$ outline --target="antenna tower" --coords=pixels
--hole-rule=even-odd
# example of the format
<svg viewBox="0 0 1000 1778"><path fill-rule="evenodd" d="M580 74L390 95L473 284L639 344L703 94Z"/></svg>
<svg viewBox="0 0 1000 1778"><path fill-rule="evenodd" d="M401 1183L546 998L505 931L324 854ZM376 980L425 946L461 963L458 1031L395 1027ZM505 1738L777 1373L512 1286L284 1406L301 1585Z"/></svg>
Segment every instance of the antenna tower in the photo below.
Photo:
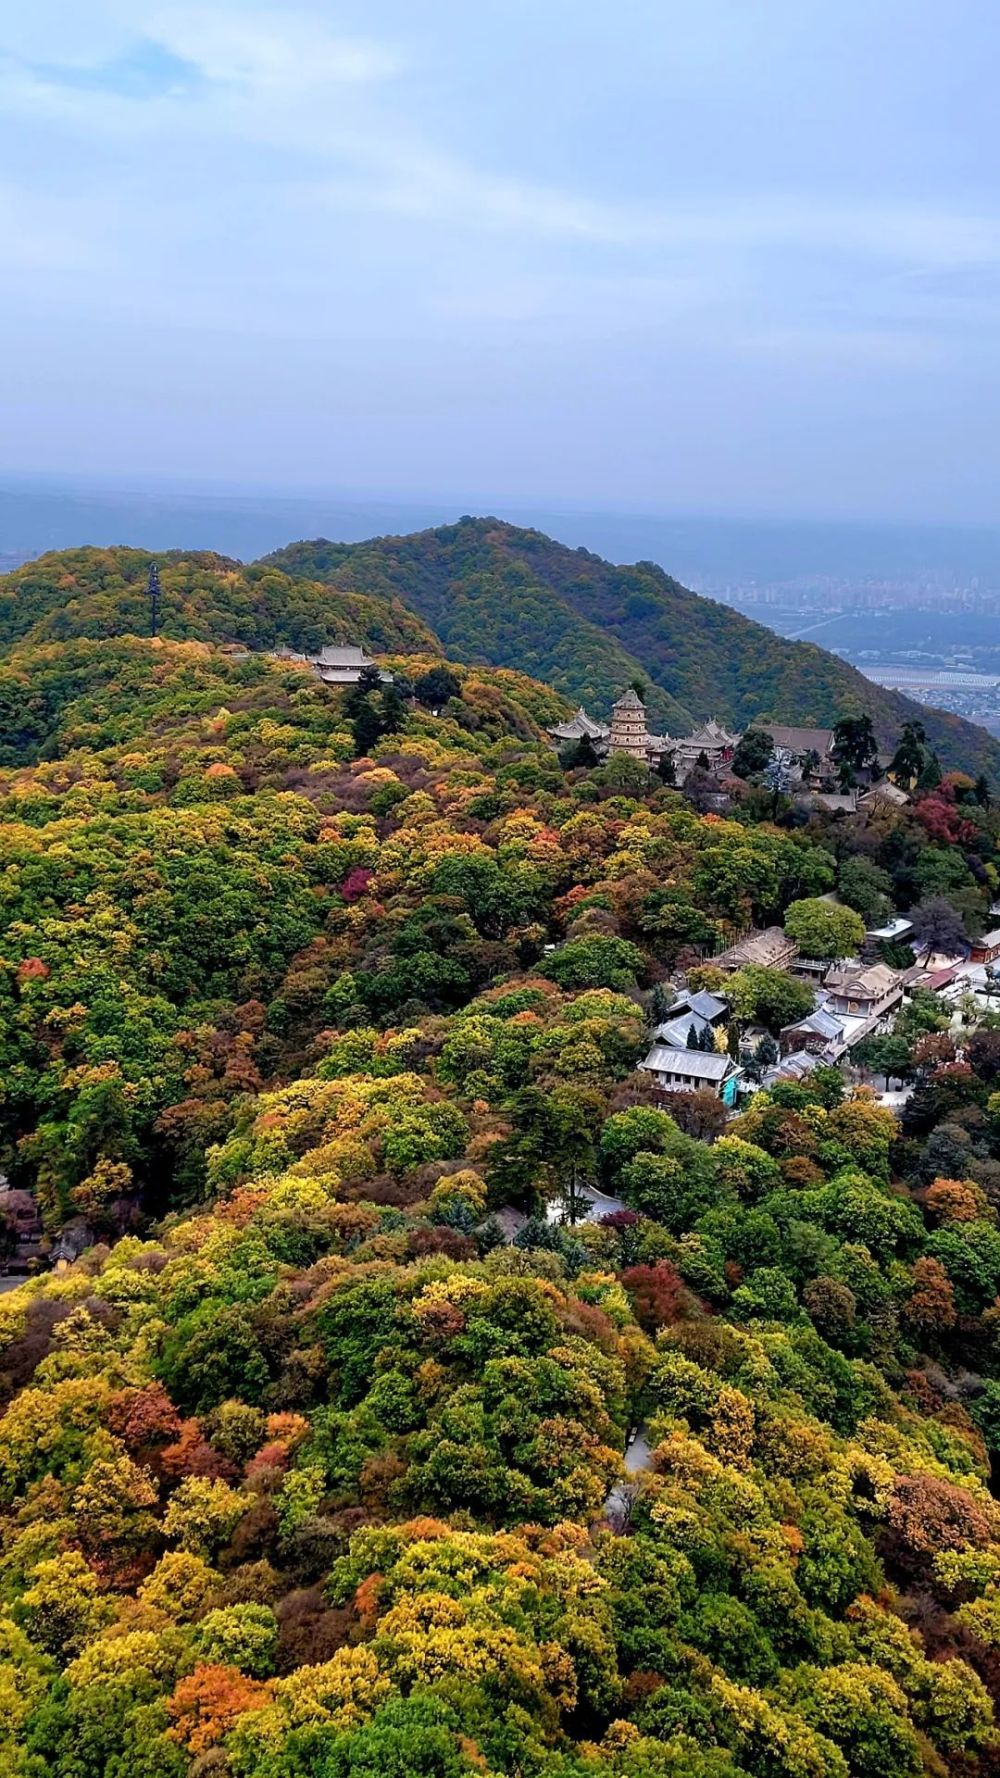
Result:
<svg viewBox="0 0 1000 1778"><path fill-rule="evenodd" d="M158 567L155 562L150 565L148 581L148 589L150 604L150 636L154 638L158 635L159 615L160 584Z"/></svg>

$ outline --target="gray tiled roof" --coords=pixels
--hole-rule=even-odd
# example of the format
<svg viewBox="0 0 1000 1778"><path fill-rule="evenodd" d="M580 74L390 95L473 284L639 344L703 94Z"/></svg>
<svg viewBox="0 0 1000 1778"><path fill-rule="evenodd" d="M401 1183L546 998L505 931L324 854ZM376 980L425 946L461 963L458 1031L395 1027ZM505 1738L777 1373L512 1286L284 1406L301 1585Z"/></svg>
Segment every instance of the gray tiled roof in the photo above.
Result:
<svg viewBox="0 0 1000 1778"><path fill-rule="evenodd" d="M740 967L748 963L774 966L778 960L786 960L795 955L798 947L785 934L781 927L774 926L750 934L729 949L712 959L715 964L723 966Z"/></svg>
<svg viewBox="0 0 1000 1778"><path fill-rule="evenodd" d="M812 1013L784 1029L793 1032L813 1032L821 1036L832 1039L842 1037L844 1029L841 1020L835 1015L823 1009L817 1009Z"/></svg>
<svg viewBox="0 0 1000 1778"><path fill-rule="evenodd" d="M708 1028L706 1020L689 1011L684 1011L678 1017L659 1026L654 1033L654 1044L676 1049L686 1049L689 1031L694 1027L696 1035L700 1037L703 1031Z"/></svg>
<svg viewBox="0 0 1000 1778"><path fill-rule="evenodd" d="M705 990L684 993L668 1010L668 1016L672 1019L679 1017L684 1010L688 1009L709 1024L727 1012L729 1004L723 999Z"/></svg>
<svg viewBox="0 0 1000 1778"><path fill-rule="evenodd" d="M322 666L361 668L373 664L362 646L325 644L317 658Z"/></svg>
<svg viewBox="0 0 1000 1778"><path fill-rule="evenodd" d="M717 1082L723 1080L733 1068L732 1058L727 1055L655 1045L640 1066L647 1071L680 1075Z"/></svg>
<svg viewBox="0 0 1000 1778"><path fill-rule="evenodd" d="M820 1057L807 1051L797 1051L788 1055L765 1071L762 1084L766 1087L783 1078L802 1078L822 1065Z"/></svg>
<svg viewBox="0 0 1000 1778"><path fill-rule="evenodd" d="M753 725L763 729L772 736L775 746L796 754L804 754L814 751L823 759L831 750L834 732L830 729L811 728L778 724L762 719Z"/></svg>
<svg viewBox="0 0 1000 1778"><path fill-rule="evenodd" d="M551 736L560 739L579 739L586 735L592 740L608 738L608 727L592 719L581 704L573 717L566 722L554 726L548 731Z"/></svg>

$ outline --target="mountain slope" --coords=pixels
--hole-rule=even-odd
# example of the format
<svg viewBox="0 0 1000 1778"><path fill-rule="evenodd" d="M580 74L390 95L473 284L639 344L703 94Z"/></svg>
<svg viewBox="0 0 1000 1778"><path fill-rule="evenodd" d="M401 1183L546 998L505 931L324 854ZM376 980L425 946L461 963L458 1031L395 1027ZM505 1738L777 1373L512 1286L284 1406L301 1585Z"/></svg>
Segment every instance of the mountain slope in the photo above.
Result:
<svg viewBox="0 0 1000 1778"><path fill-rule="evenodd" d="M82 755L101 756L107 771L154 800L176 783L178 756L192 750L204 756L197 769L206 771L220 746L237 747L248 788L258 788L265 778L284 789L283 773L325 758L331 734L345 742L347 721L341 697L299 664L253 654L236 657L198 641L175 641L128 635L17 645L0 660L0 773ZM570 713L564 700L548 688L514 672L466 668L452 665L462 685L469 735L486 741L543 741L545 728ZM409 718L416 728L429 723L436 741L451 734L445 723L416 707ZM72 792L77 774L55 772L60 794ZM420 669L421 657L388 655L393 664ZM156 754L155 767L139 766L139 758ZM8 789L0 776L0 804ZM424 667L437 657L424 655Z"/></svg>
<svg viewBox="0 0 1000 1778"><path fill-rule="evenodd" d="M286 646L308 650L329 642L358 642L373 650L441 654L437 639L415 614L396 599L376 600L364 594L315 585L298 575L294 580L269 565L244 565L208 552L172 552L155 556L135 549L82 549L48 554L0 578L0 651L18 642L43 642L149 632L147 581L150 563L155 560L161 569L160 632L166 639L243 643L256 650Z"/></svg>
<svg viewBox="0 0 1000 1778"><path fill-rule="evenodd" d="M405 537L384 537L360 544L298 543L264 559L271 567L369 594L400 599L432 626L452 657L508 665L547 680L567 695L603 712L638 667L653 689L649 700L653 717L681 732L711 714L741 728L763 714L780 721L829 725L847 713L868 712L883 745L892 745L904 720L921 719L944 764L1000 777L1000 743L979 727L876 686L851 667L813 644L787 641L722 605L689 592L652 562L617 567L585 550L572 550L541 534L485 517Z"/></svg>
<svg viewBox="0 0 1000 1778"><path fill-rule="evenodd" d="M518 670L603 714L624 685L640 674L647 682L651 724L682 734L711 713L741 728L760 715L788 722L828 724L847 713L868 711L883 744L890 746L907 718L920 718L944 765L1000 778L1000 743L976 726L885 690L813 644L787 641L722 606L689 592L651 563L618 568L589 553L492 519L467 519L452 527L354 545L300 542L250 567L207 552L160 555L161 632L167 639L243 643L252 649L317 648L325 641L358 642L377 653L438 655ZM84 549L47 555L0 578L0 648L86 637L97 639L148 630L148 553L124 549Z"/></svg>
<svg viewBox="0 0 1000 1778"><path fill-rule="evenodd" d="M455 526L350 546L320 541L295 544L264 559L291 575L302 575L403 602L430 624L452 658L510 667L552 684L572 699L599 710L607 709L623 687L638 675L650 683L650 666L623 636L615 634L598 609L586 616L559 590L546 562L531 552L534 540L575 563L579 555L541 536L490 520L469 520ZM648 703L652 722L677 733L693 728L699 710L653 674Z"/></svg>

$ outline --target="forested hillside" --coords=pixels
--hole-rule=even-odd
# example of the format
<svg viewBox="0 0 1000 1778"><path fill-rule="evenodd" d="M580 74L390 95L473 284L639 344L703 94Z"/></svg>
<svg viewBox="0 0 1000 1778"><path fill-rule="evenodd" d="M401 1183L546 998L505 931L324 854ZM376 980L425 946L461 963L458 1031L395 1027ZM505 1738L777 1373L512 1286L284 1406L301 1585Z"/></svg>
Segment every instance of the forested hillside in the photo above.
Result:
<svg viewBox="0 0 1000 1778"><path fill-rule="evenodd" d="M1000 1440L1000 1036L980 1030L960 1060L933 999L915 994L899 1037L917 1084L902 1122L830 1067L758 1093L734 1120L709 1093L676 1094L664 1107L636 1066L669 999L666 977L750 923L833 916L819 897L836 888L848 906L950 907L975 930L1000 886L1000 814L955 774L900 809L807 820L751 783L730 785L727 814L706 814L627 758L568 771L541 737L566 701L519 673L389 654L415 689L331 691L303 668L191 641L112 635L17 645L0 666L0 1166L0 1240L10 1255L28 1203L71 1261L0 1298L0 1747L11 1778L984 1778L1000 1760L1000 1517L990 1484ZM728 979L728 1043L799 1014L811 991L775 971L747 969ZM614 1206L600 1221L546 1220L598 1186ZM137 594L126 590L107 627L124 627Z"/></svg>
<svg viewBox="0 0 1000 1778"><path fill-rule="evenodd" d="M625 684L639 677L647 684L650 722L672 733L686 733L712 713L740 729L761 715L785 722L832 724L842 715L869 712L880 740L890 746L906 719L920 718L942 763L1000 779L1000 745L985 730L877 687L831 655L808 644L787 642L725 608L688 592L651 563L618 569L585 551L572 551L541 535L492 520L469 520L435 531L350 546L320 542L296 544L250 567L211 554L173 552L157 557L161 581L160 628L164 637L244 645L249 648L316 650L325 642L359 642L375 652L446 654L457 660L510 668L540 680L604 716ZM0 651L18 643L148 633L148 553L122 548L71 551L45 556L0 578Z"/></svg>
<svg viewBox="0 0 1000 1778"><path fill-rule="evenodd" d="M694 595L650 562L619 568L584 550L571 550L543 535L490 518L470 519L434 531L346 546L319 541L292 545L265 559L285 571L366 593L400 598L435 630L447 653L458 659L510 666L546 680L570 697L605 713L621 687L638 670L651 686L652 717L682 734L711 714L740 729L762 714L784 723L830 725L847 713L868 712L882 743L890 744L906 719L920 718L943 763L1000 778L1000 743L980 728L878 687L835 657L808 643L786 641L720 604Z"/></svg>
<svg viewBox="0 0 1000 1778"><path fill-rule="evenodd" d="M419 618L398 601L330 590L261 565L247 566L207 552L172 552L154 557L137 549L85 549L48 554L0 578L0 651L19 641L39 641L149 633L148 572L154 558L160 569L160 632L167 638L239 643L253 649L317 649L326 641L357 642L377 651L440 652L439 644Z"/></svg>

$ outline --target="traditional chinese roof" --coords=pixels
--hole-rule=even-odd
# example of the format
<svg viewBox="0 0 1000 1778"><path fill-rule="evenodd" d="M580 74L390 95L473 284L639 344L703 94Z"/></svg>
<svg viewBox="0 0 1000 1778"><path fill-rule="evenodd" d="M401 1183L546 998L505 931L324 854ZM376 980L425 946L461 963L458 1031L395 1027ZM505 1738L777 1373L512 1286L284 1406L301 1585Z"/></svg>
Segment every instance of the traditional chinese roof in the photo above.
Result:
<svg viewBox="0 0 1000 1778"><path fill-rule="evenodd" d="M710 1028L706 1020L689 1011L686 1011L658 1027L653 1035L655 1045L678 1049L686 1049L689 1032L693 1028L697 1037L701 1038L704 1031Z"/></svg>
<svg viewBox="0 0 1000 1778"><path fill-rule="evenodd" d="M835 1040L843 1037L844 1029L841 1019L821 1006L801 1019L783 1028L783 1033L807 1033L823 1037L829 1040Z"/></svg>
<svg viewBox="0 0 1000 1778"><path fill-rule="evenodd" d="M738 737L731 733L713 718L704 723L700 728L691 734L680 738L678 743L686 752L695 750L707 752L735 747Z"/></svg>
<svg viewBox="0 0 1000 1778"><path fill-rule="evenodd" d="M363 669L374 664L362 646L326 644L321 650L318 656L314 657L316 664L322 666Z"/></svg>
<svg viewBox="0 0 1000 1778"><path fill-rule="evenodd" d="M639 1067L650 1072L681 1075L714 1082L720 1082L737 1069L731 1057L724 1054L654 1045Z"/></svg>
<svg viewBox="0 0 1000 1778"><path fill-rule="evenodd" d="M907 792L897 785L884 778L871 786L862 796L860 800L862 804L881 803L894 807L906 806L911 800Z"/></svg>
<svg viewBox="0 0 1000 1778"><path fill-rule="evenodd" d="M687 1008L707 1023L712 1023L728 1012L728 1004L724 999L705 990L695 992L689 991L680 996L668 1010L668 1016L673 1019Z"/></svg>
<svg viewBox="0 0 1000 1778"><path fill-rule="evenodd" d="M572 718L565 722L551 727L547 732L554 738L564 740L578 740L588 736L591 740L605 739L609 732L607 727L590 717L585 708L581 704Z"/></svg>
<svg viewBox="0 0 1000 1778"><path fill-rule="evenodd" d="M880 999L902 982L902 973L894 970L885 964L875 964L864 969L848 966L831 969L825 980L825 988L841 996L863 999Z"/></svg>
<svg viewBox="0 0 1000 1778"><path fill-rule="evenodd" d="M753 724L770 734L775 746L796 755L803 755L815 751L821 760L830 754L833 742L833 730L775 724L765 719L761 719Z"/></svg>
<svg viewBox="0 0 1000 1778"><path fill-rule="evenodd" d="M363 647L356 645L326 644L318 654L304 657L308 664L323 682L334 685L356 684L365 670L376 666L375 662L368 656ZM393 675L382 669L377 669L382 684L392 684Z"/></svg>
<svg viewBox="0 0 1000 1778"><path fill-rule="evenodd" d="M781 927L774 926L751 934L711 961L722 968L738 969L748 964L776 967L782 967L797 954L798 947L784 932Z"/></svg>
<svg viewBox="0 0 1000 1778"><path fill-rule="evenodd" d="M801 1079L822 1065L822 1057L809 1051L796 1051L783 1058L765 1071L762 1084L767 1087L782 1079Z"/></svg>
<svg viewBox="0 0 1000 1778"><path fill-rule="evenodd" d="M618 699L613 706L614 711L636 710L645 713L645 706L633 687L629 687Z"/></svg>

